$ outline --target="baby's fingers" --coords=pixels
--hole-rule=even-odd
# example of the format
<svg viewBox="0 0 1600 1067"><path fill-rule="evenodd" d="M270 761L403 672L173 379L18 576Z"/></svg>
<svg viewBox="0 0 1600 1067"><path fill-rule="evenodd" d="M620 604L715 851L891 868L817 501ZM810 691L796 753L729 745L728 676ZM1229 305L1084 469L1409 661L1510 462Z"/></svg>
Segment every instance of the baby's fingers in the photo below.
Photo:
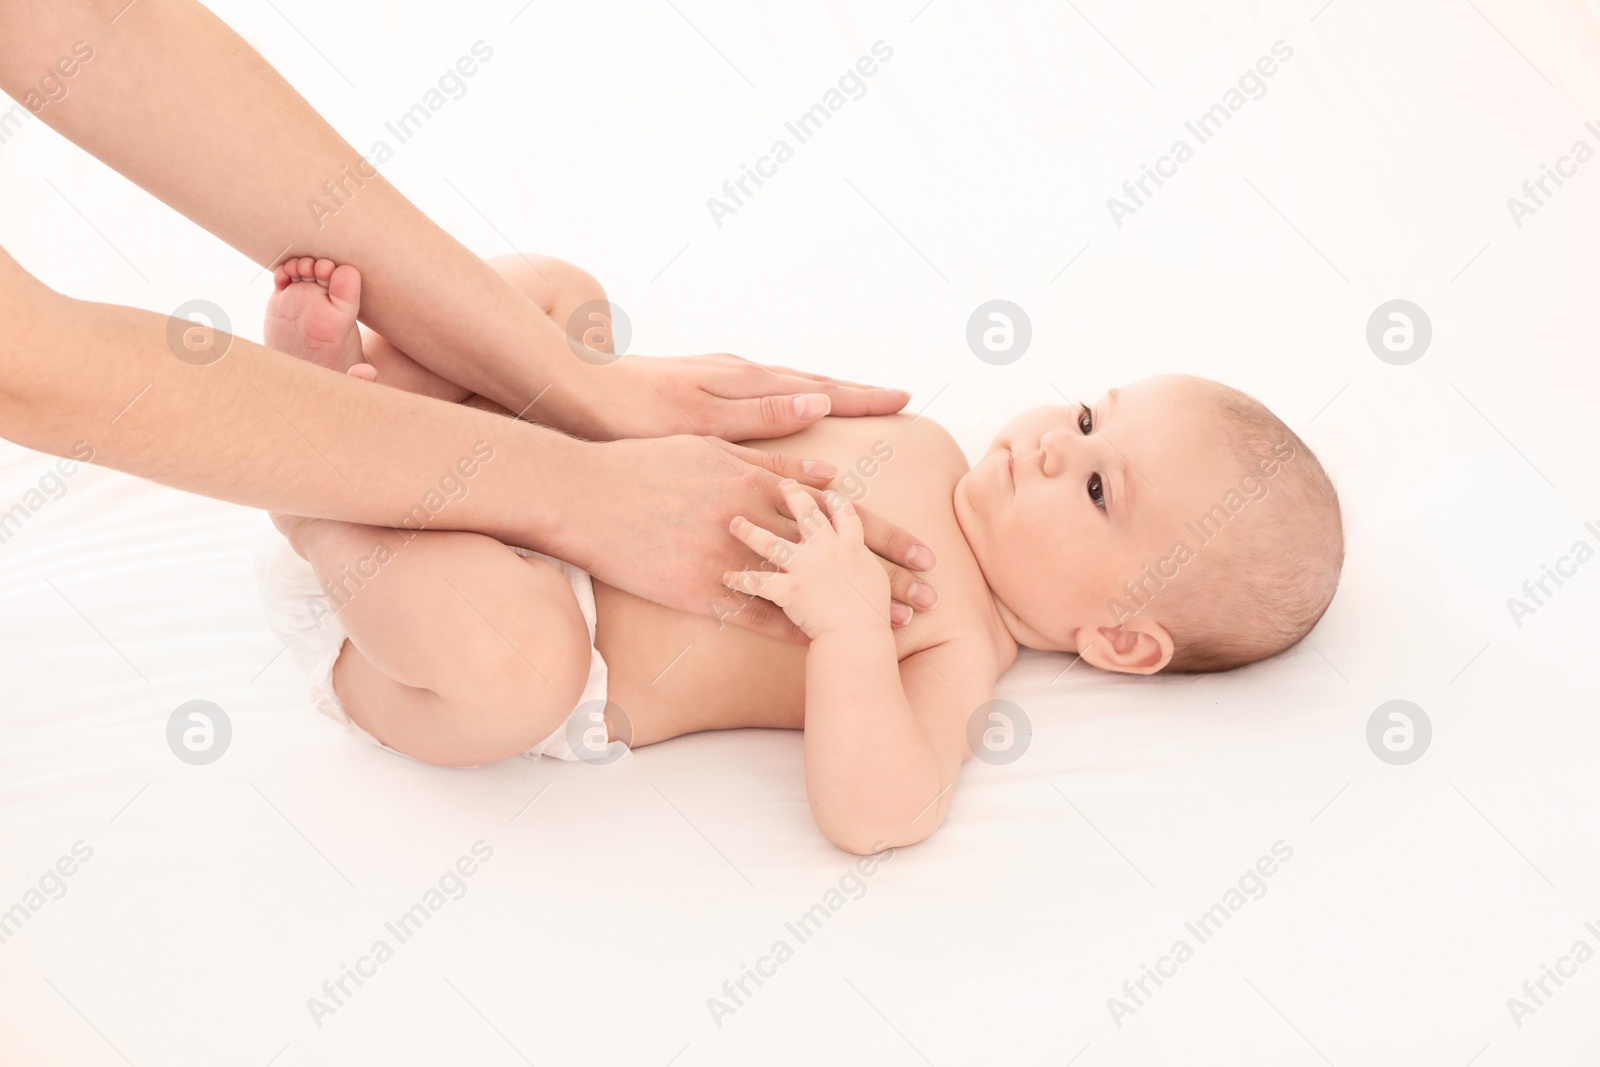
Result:
<svg viewBox="0 0 1600 1067"><path fill-rule="evenodd" d="M786 504L799 529L803 544L824 531L831 533L832 529L828 517L818 505L812 493L790 478L780 483Z"/></svg>
<svg viewBox="0 0 1600 1067"><path fill-rule="evenodd" d="M729 525L730 532L739 540L753 551L769 561L781 567L791 560L798 547L746 519L742 516L734 516Z"/></svg>
<svg viewBox="0 0 1600 1067"><path fill-rule="evenodd" d="M862 522L851 500L840 492L830 490L824 493L824 499L827 504L833 527L840 536L854 543L863 543L864 535Z"/></svg>
<svg viewBox="0 0 1600 1067"><path fill-rule="evenodd" d="M777 602L775 583L783 576L779 573L756 570L726 572L723 576L723 584L729 588L748 595L760 597Z"/></svg>

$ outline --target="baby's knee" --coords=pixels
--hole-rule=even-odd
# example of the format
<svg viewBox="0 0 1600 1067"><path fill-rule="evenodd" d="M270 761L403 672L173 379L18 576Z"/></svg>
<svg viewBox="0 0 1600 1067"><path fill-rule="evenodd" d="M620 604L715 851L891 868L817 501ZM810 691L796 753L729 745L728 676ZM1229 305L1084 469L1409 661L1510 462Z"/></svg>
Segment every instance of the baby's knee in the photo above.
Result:
<svg viewBox="0 0 1600 1067"><path fill-rule="evenodd" d="M558 297L553 306L557 308L562 306L575 307L593 301L607 301L608 297L601 283L591 274L582 268L562 260L551 259L547 269Z"/></svg>
<svg viewBox="0 0 1600 1067"><path fill-rule="evenodd" d="M588 679L592 651L587 626L569 583L559 570L546 561L526 557L529 573L518 585L518 595L528 607L512 619L495 619L495 627L471 642L452 669L450 679L437 690L452 716L472 738L473 763L491 762L528 750L559 728L577 704Z"/></svg>
<svg viewBox="0 0 1600 1067"><path fill-rule="evenodd" d="M598 280L582 268L560 259L534 254L500 256L490 261L492 266L513 285L533 300L563 328L567 325L561 318L586 302L607 299L605 291Z"/></svg>

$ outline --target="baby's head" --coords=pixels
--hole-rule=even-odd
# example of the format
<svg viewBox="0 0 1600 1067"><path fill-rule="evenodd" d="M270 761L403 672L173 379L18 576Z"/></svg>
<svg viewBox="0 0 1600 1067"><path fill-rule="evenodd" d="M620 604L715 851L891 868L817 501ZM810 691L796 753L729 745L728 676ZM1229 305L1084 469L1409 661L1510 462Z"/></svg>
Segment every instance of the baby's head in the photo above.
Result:
<svg viewBox="0 0 1600 1067"><path fill-rule="evenodd" d="M1076 651L1096 667L1136 673L1225 670L1264 659L1295 645L1318 621L1334 594L1343 560L1343 537L1338 496L1322 467L1303 442L1261 403L1236 390L1206 379L1172 374L1112 390L1092 404L1030 409L1007 425L955 490L956 516L1015 637L1030 647Z"/></svg>

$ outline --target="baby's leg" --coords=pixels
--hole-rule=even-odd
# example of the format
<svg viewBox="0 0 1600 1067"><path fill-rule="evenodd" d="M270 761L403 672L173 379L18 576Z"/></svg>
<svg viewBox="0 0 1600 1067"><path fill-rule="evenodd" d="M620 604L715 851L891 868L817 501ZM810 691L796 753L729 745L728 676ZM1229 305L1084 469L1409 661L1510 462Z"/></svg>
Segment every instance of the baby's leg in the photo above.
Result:
<svg viewBox="0 0 1600 1067"><path fill-rule="evenodd" d="M558 259L530 254L499 256L488 261L493 268L543 310L559 328L581 343L591 322L572 323L573 311L588 302L608 299L599 282L582 269ZM504 409L431 372L380 335L363 327L361 333L365 361L375 369L378 383L451 401L470 400L474 405L500 411ZM601 335L589 330L591 340L603 335L603 351L613 351L609 327Z"/></svg>
<svg viewBox="0 0 1600 1067"><path fill-rule="evenodd" d="M485 535L448 531L406 531L325 520L283 519L295 550L309 560L323 586L339 592L338 618L349 636L333 671L334 688L351 718L385 745L425 762L454 766L480 765L521 753L556 731L577 704L589 672L591 652L587 626L571 588L561 572L544 560L523 557ZM358 584L353 575L373 573Z"/></svg>
<svg viewBox="0 0 1600 1067"><path fill-rule="evenodd" d="M555 258L530 254L516 254L492 258L487 262L500 274L541 308L557 326L576 340L581 340L592 324L588 321L574 324L572 320L573 313L578 307L591 301L607 300L607 295L597 279L577 266ZM607 329L604 344L599 349L610 353L613 348Z"/></svg>
<svg viewBox="0 0 1600 1067"><path fill-rule="evenodd" d="M267 308L263 337L268 346L333 370L369 380L380 374L385 385L449 401L462 401L472 395L470 391L435 374L385 343L368 353L357 319L361 300L362 278L357 268L311 257L297 257L286 260L275 272L275 288Z"/></svg>
<svg viewBox="0 0 1600 1067"><path fill-rule="evenodd" d="M388 746L427 763L476 766L524 751L557 730L576 704L588 677L591 650L586 623L566 577L545 560L523 557L485 535L448 531L408 531L283 515L272 517L325 587L340 591L338 615L349 637L333 670L334 689L353 720ZM368 334L364 349L355 325L361 287L358 271L323 260L300 259L280 268L265 333L270 346L337 370L362 374L362 359L376 368L378 384L498 408L427 370L376 334ZM494 261L503 274L562 324L582 302L605 297L597 282L577 268L549 258L512 256Z"/></svg>

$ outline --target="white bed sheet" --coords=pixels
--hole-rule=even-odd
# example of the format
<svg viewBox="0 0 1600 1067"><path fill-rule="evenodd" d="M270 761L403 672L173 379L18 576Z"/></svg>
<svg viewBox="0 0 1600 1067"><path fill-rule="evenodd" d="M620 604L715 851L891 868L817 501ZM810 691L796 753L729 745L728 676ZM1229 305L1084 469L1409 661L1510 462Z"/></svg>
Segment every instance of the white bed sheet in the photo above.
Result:
<svg viewBox="0 0 1600 1067"><path fill-rule="evenodd" d="M1600 565L1586 565L1518 627L1505 603L1600 522L1594 463L1600 163L1587 163L1518 228L1505 201L1582 138L1598 146L1594 6L1410 0L1159 5L908 2L753 9L703 0L612 5L252 5L215 6L362 150L479 39L494 56L385 169L411 198L481 255L536 249L586 265L633 318L637 352L721 350L902 386L974 451L1010 410L1169 370L1211 375L1255 392L1302 432L1341 487L1350 549L1342 590L1310 641L1278 660L1222 677L1131 680L1027 652L999 687L1035 724L1031 748L1008 767L969 763L946 828L879 867L804 944L786 926L846 879L851 863L815 831L804 800L798 733L747 731L679 738L609 768L515 760L473 772L425 768L358 743L309 712L303 682L264 624L251 571L265 516L86 467L0 547L4 699L0 699L0 910L14 905L78 841L93 854L0 950L0 1061L6 1064L723 1063L1542 1065L1592 1063L1600 1048L1600 961L1588 963L1520 1021L1506 1004L1581 939L1600 949L1600 824L1593 654ZM254 338L269 285L258 269L32 121L0 147L0 243L43 280L74 295L168 311L191 297L215 300ZM881 39L894 53L837 116L719 229L704 204ZM1104 204L1281 39L1294 57L1120 229ZM494 851L465 887L319 1026L307 1006L479 840ZM971 309L994 296L1017 301L1033 320L1033 348L1010 367L980 363L962 338ZM210 767L181 764L164 743L169 714L190 699L214 700L231 716L232 748ZM1371 310L1400 296L1428 310L1433 347L1409 367L1380 363L1363 340ZM1435 736L1419 762L1390 767L1367 750L1367 717L1395 697L1424 707ZM1279 841L1293 856L1203 945L1185 929ZM1134 1012L1115 1019L1108 1003L1183 937L1196 952ZM719 1026L707 1003L783 939L796 951ZM23 499L51 460L9 445L0 452L0 508Z"/></svg>

